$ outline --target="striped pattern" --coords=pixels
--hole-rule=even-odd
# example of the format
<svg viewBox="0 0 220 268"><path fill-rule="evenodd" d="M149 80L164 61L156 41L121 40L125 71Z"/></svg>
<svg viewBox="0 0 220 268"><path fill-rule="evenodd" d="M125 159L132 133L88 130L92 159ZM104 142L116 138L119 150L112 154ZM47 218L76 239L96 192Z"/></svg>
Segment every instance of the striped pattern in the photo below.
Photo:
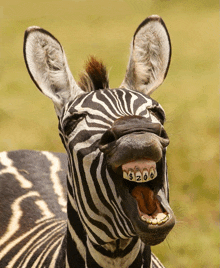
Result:
<svg viewBox="0 0 220 268"><path fill-rule="evenodd" d="M114 181L106 167L104 156L98 148L98 144L102 135L112 124L116 120L121 116L138 115L151 119L152 122L160 122L146 109L158 105L156 102L140 93L127 90L116 89L114 90L101 91L92 92L81 97L67 107L60 124L61 126L60 133L63 137L64 144L67 150L71 163L68 184L68 196L71 196L70 202L72 207L76 206L82 222L89 237L94 243L103 244L119 238L125 239L135 235L132 225L130 221L125 214L118 199ZM74 115L79 114L79 110L83 118L79 121L70 135L63 134L62 126L67 124L69 119L72 123ZM71 200L75 200L77 204L72 204ZM68 129L64 130L69 133Z"/></svg>
<svg viewBox="0 0 220 268"><path fill-rule="evenodd" d="M141 93L136 92L124 89L114 89L110 90L101 90L85 94L67 105L60 121L60 134L69 156L69 174L67 183L68 197L68 229L67 250L66 267L74 267L75 260L72 256L73 240L76 241L76 233L78 222L74 220L78 214L88 237L77 237L79 250L81 254L82 259L85 259L85 255L82 245L86 243L86 247L90 257L86 253L86 262L88 267L104 267L107 262L109 267L140 267L144 264L140 252L146 250L150 253L139 239L135 238L135 233L132 224L122 208L121 201L118 195L117 189L117 183L114 178L116 174L109 174L103 154L98 148L99 141L104 132L111 126L113 122L122 116L137 115L148 118L152 122L159 122L155 115L148 111L156 107L161 113L164 113L160 105L155 101ZM122 246L113 241L126 240L128 244ZM102 249L106 243L111 243L111 249ZM120 249L118 258L113 257L118 248ZM150 267L147 263L144 267ZM102 247L93 245L103 245Z"/></svg>
<svg viewBox="0 0 220 268"><path fill-rule="evenodd" d="M84 267L86 262L92 265L87 267L96 267L97 252L101 252L103 258L101 261L105 267L107 259L111 260L112 255L111 250L114 249L114 245L99 249L89 242L87 243L86 235L80 221L74 200L70 194L68 195L72 205L67 208L71 211L69 215L68 228L66 232L66 198L64 193L66 188L66 181L67 159L65 154L58 153L44 152L22 150L20 151L4 152L0 153L0 189L2 197L4 192L4 198L1 198L0 207L0 220L1 224L0 233L0 267L14 268L45 267L52 268L56 267ZM139 248L143 247L138 239L128 239L128 243L120 246L124 251L125 258L130 259L132 252L142 263L142 259L137 254ZM164 267L155 256L151 253L152 259L151 267ZM65 261L66 239L71 249L71 256ZM115 267L121 267L120 263L114 263L110 264ZM72 189L67 180L68 193ZM11 193L12 188L17 190L13 191L13 197ZM38 177L40 169L42 176ZM70 266L68 262L73 262L74 264ZM134 262L134 267L137 267Z"/></svg>
<svg viewBox="0 0 220 268"><path fill-rule="evenodd" d="M62 241L66 232L66 198L65 191L66 179L67 159L65 154L33 151L25 151L20 151L4 152L0 153L0 220L1 224L0 233L0 267L55 267L55 263L59 254Z"/></svg>

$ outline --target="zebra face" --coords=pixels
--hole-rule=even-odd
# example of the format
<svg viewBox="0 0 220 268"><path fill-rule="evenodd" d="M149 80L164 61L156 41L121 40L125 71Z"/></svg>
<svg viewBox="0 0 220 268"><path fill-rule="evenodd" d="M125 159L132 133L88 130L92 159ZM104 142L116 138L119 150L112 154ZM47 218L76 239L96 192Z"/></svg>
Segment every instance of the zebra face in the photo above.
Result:
<svg viewBox="0 0 220 268"><path fill-rule="evenodd" d="M142 93L124 89L107 89L83 94L67 105L60 122L60 127L64 144L72 160L71 165L71 177L78 210L92 241L97 242L96 238L94 238L95 230L91 231L91 226L95 228L91 223L94 221L101 222L106 226L111 226L112 230L108 231L104 229L101 243L106 243L119 238L125 239L132 236L139 236L147 244L153 245L161 242L166 236L169 230L173 227L174 219L172 211L168 203L168 182L166 176L166 162L165 158L166 148L169 143L168 138L163 126L165 115L161 106L155 101ZM104 192L100 184L105 184ZM113 230L120 230L119 225L123 231L119 232ZM155 237L155 231L159 234ZM107 195L111 193L111 198ZM92 212L89 216L88 211Z"/></svg>
<svg viewBox="0 0 220 268"><path fill-rule="evenodd" d="M101 245L120 239L128 239L139 236L146 245L154 245L163 241L174 225L175 221L173 213L169 205L169 191L166 164L166 150L169 140L163 125L166 117L161 106L149 96L163 81L167 73L170 61L171 49L169 36L163 20L157 16L151 16L141 23L134 35L131 48L131 54L125 77L119 89L109 89L107 74L103 65L92 58L87 65L86 72L81 78L80 82L76 83L70 72L62 46L51 34L39 27L30 27L25 34L24 51L25 61L31 77L39 89L53 101L59 121L60 136L68 154L69 162L68 188L69 210L69 215L76 210L90 240L94 243ZM68 225L71 229L73 223L70 216Z"/></svg>

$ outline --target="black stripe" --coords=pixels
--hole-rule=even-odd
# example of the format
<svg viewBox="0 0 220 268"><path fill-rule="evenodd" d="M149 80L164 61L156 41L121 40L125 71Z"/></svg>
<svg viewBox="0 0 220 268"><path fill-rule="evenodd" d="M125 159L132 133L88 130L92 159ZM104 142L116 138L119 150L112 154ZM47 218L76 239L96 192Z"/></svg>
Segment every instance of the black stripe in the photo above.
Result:
<svg viewBox="0 0 220 268"><path fill-rule="evenodd" d="M123 96L125 92L119 89L117 91L115 90L113 91L112 89L111 93L114 94L115 102L115 104L118 108L117 109L124 114L131 115L127 113L129 113L129 108L128 110L127 108L128 111L126 111L125 106L125 102L123 98ZM128 95L126 91L125 98L125 100L127 95ZM127 100L126 103L127 104L128 104ZM127 106L128 108L128 105Z"/></svg>
<svg viewBox="0 0 220 268"><path fill-rule="evenodd" d="M118 211L122 210L118 207L118 206L117 202L112 192L107 179L105 180L103 180L103 182L105 186L106 189L109 189L105 192L107 192L108 198L113 203L114 201L114 205L116 206ZM124 235L127 236L127 235L124 231L124 229L127 223L129 230L133 231L133 227L130 221L125 218L119 213L118 212L118 217L119 217L124 228L121 228L120 225L117 226ZM102 178L106 178L106 164L103 163L102 167L101 168L101 176ZM112 176L111 177L112 179Z"/></svg>
<svg viewBox="0 0 220 268"><path fill-rule="evenodd" d="M133 263L128 267L130 268L135 268L143 266L142 265L142 255L140 250L136 258ZM151 266L147 267L149 268Z"/></svg>
<svg viewBox="0 0 220 268"><path fill-rule="evenodd" d="M116 244L116 248L114 252L110 251L111 250L106 250L106 249L99 245L97 245L91 242L91 243L97 252L98 252L102 255L111 258L122 258L129 254L130 254L131 250L132 251L139 239L138 237L134 237L131 241L129 245L124 249L121 249L120 246L120 240L115 240Z"/></svg>
<svg viewBox="0 0 220 268"><path fill-rule="evenodd" d="M71 224L72 228L73 228L77 235L84 245L86 245L86 233L80 220L78 212L73 208L69 200L69 198L67 198L67 207L68 219ZM72 190L68 180L67 179L67 184L69 193L71 194Z"/></svg>
<svg viewBox="0 0 220 268"><path fill-rule="evenodd" d="M77 197L78 195L79 201L77 200L75 201L80 203L80 205L81 205L86 217L89 219L90 219L91 223L95 225L96 227L98 224L98 222L92 220L91 217L88 216L88 214L85 209L85 206L84 206L80 191L78 190L79 188L79 179L76 170L76 168L74 162L72 166L74 174L74 179L73 183L75 184L76 193ZM88 230L93 236L96 240L98 244L104 244L104 241L100 239L100 237L94 233L91 229L86 223L83 218L84 217L80 217L80 218L82 222L87 228ZM80 212L81 211L77 212L80 213ZM72 151L71 154L72 156ZM72 158L73 160L73 155ZM82 176L81 178L83 179Z"/></svg>
<svg viewBox="0 0 220 268"><path fill-rule="evenodd" d="M114 218L114 219L116 222L117 227L119 227L119 224L115 215L115 213L112 207L106 200L101 190L100 183L98 180L94 180L94 184L98 195L100 200L103 204L110 212ZM93 162L90 168L91 177L96 178L96 173L98 166L100 162L100 156L101 154L99 153L95 160ZM111 218L107 215L102 215L113 229L117 237L119 237L119 234L117 229ZM105 183L106 178L102 175L102 182ZM110 190L110 187L109 187L105 189L108 189L107 192ZM120 227L119 229L121 229Z"/></svg>
<svg viewBox="0 0 220 268"><path fill-rule="evenodd" d="M121 113L117 106L116 101L117 103L117 100L115 96L113 95L113 91L111 90L107 92L107 95L105 91L104 94L101 94L97 95L97 98L101 101L103 102L103 106L105 106L109 108L115 116L114 120L118 117L122 116L121 115ZM107 112L103 112L106 114L107 114ZM109 100L110 98L111 102Z"/></svg>
<svg viewBox="0 0 220 268"><path fill-rule="evenodd" d="M100 132L101 134L103 130L103 134L105 130L107 130L110 126L111 125L107 126L102 124L99 123L101 122L96 123L96 120L98 120L97 115L95 119L94 120L93 115L88 114L88 117L89 115L91 121L89 122L87 118L85 118L86 123L89 129L90 128L100 128L99 134ZM103 118L100 120L103 121Z"/></svg>
<svg viewBox="0 0 220 268"><path fill-rule="evenodd" d="M76 134L74 138L74 139L69 142L69 148L73 149L78 143L86 142L89 138L97 134L100 134L100 130L82 130ZM98 142L94 143L89 147L85 149L81 148L82 152L89 153L93 150L96 150L98 147ZM103 134L105 131L106 130L103 130ZM101 138L101 135L100 136Z"/></svg>
<svg viewBox="0 0 220 268"><path fill-rule="evenodd" d="M102 95L101 98L99 97L100 93L101 92L97 91L95 93L97 99L98 99L102 102L103 102L103 104L97 103L99 102L94 102L92 99L93 95L90 95L88 99L85 100L82 104L82 106L83 108L94 107L94 111L98 111L103 113L104 115L108 117L114 121L117 117L118 116L113 116L109 114L106 110L106 107L110 108L108 107L109 106L105 104L105 101L104 103L103 100ZM106 92L108 92L107 90Z"/></svg>
<svg viewBox="0 0 220 268"><path fill-rule="evenodd" d="M67 231L67 257L69 264L70 267L73 268L85 267L85 263L83 259L77 249L76 244L74 240L73 241L70 233L68 229Z"/></svg>
<svg viewBox="0 0 220 268"><path fill-rule="evenodd" d="M86 176L83 164L83 157L81 157L81 155L78 151L77 155L78 161L78 166L80 174L80 178L83 182L82 184L83 188L83 192L85 193L87 204L90 208L95 214L99 215L100 213L96 206L95 205L92 197L90 191L89 186L87 182ZM114 239L114 237L107 226L103 223L95 220L88 214L83 203L83 200L81 196L81 192L80 194L80 196L78 192L78 196L80 199L80 204L86 217L92 225L94 225L100 229L102 229L110 238ZM77 186L78 190L79 188L79 182ZM84 154L82 155L88 155L86 154L82 153Z"/></svg>
<svg viewBox="0 0 220 268"><path fill-rule="evenodd" d="M95 262L95 261L91 255L87 247L86 254L86 260L87 266L85 267L91 268L89 267L94 268L104 268L100 266ZM81 268L82 267L78 266L79 267Z"/></svg>

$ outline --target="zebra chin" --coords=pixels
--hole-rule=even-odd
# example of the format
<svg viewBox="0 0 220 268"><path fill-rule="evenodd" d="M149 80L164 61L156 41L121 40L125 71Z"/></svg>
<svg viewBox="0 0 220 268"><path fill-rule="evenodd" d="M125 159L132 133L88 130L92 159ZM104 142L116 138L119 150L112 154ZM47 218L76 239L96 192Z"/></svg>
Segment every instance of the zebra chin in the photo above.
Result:
<svg viewBox="0 0 220 268"><path fill-rule="evenodd" d="M167 137L163 138L153 133L145 132L140 131L123 135L116 140L106 143L106 132L100 143L100 149L105 155L111 175L114 181L117 190L122 199L122 205L127 216L130 220L137 235L146 245L155 245L161 243L166 237L175 224L175 219L174 214L169 204L169 191L167 174L166 169L166 146L170 143Z"/></svg>
<svg viewBox="0 0 220 268"><path fill-rule="evenodd" d="M158 203L163 212L158 212L160 213L155 212L147 216L153 220L150 223L143 220L137 202L131 196L127 195L127 198L125 198L124 208L128 216L132 223L136 233L145 244L151 246L156 245L164 241L166 237L175 224L175 218L172 209L171 209L163 191L159 190L155 196ZM158 215L163 215L167 215L163 222L160 223L156 220ZM152 222L155 220L156 222Z"/></svg>

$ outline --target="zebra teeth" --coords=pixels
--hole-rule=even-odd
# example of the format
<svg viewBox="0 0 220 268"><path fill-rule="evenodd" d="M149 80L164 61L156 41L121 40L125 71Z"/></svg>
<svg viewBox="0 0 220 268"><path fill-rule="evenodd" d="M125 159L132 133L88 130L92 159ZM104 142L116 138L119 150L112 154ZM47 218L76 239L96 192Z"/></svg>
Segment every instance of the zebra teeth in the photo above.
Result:
<svg viewBox="0 0 220 268"><path fill-rule="evenodd" d="M123 177L124 179L129 180L128 177L128 175L126 171L123 171Z"/></svg>
<svg viewBox="0 0 220 268"><path fill-rule="evenodd" d="M157 173L156 169L152 168L151 168L149 172L148 179L149 180L153 180L155 177L156 179Z"/></svg>
<svg viewBox="0 0 220 268"><path fill-rule="evenodd" d="M130 181L136 181L135 175L133 170L131 168L128 172L127 179Z"/></svg>
<svg viewBox="0 0 220 268"><path fill-rule="evenodd" d="M158 222L156 218L154 220L153 218L151 224L153 225L157 225L158 223Z"/></svg>
<svg viewBox="0 0 220 268"><path fill-rule="evenodd" d="M142 171L144 172L138 171L136 171L132 169L130 169L129 168L128 173L125 171L123 171L123 178L129 181L131 181L139 183L147 182L153 180L157 175L157 171L155 170L151 170L151 171L149 174L147 170Z"/></svg>
<svg viewBox="0 0 220 268"><path fill-rule="evenodd" d="M141 220L148 223L149 224L156 225L160 225L168 221L170 217L170 215L168 214L162 213L158 213L155 218L151 218L153 217L145 214L141 216Z"/></svg>
<svg viewBox="0 0 220 268"><path fill-rule="evenodd" d="M143 182L143 178L142 180L143 177L141 172L140 171L136 171L135 174L135 178L136 182Z"/></svg>
<svg viewBox="0 0 220 268"><path fill-rule="evenodd" d="M123 165L122 166L123 174L123 178L129 181L140 183L151 181L157 177L156 162L155 162L151 160L142 160L144 161L138 160L140 161L135 161L127 163Z"/></svg>
<svg viewBox="0 0 220 268"><path fill-rule="evenodd" d="M147 169L144 169L143 172L143 181L146 182L148 181L148 173Z"/></svg>

